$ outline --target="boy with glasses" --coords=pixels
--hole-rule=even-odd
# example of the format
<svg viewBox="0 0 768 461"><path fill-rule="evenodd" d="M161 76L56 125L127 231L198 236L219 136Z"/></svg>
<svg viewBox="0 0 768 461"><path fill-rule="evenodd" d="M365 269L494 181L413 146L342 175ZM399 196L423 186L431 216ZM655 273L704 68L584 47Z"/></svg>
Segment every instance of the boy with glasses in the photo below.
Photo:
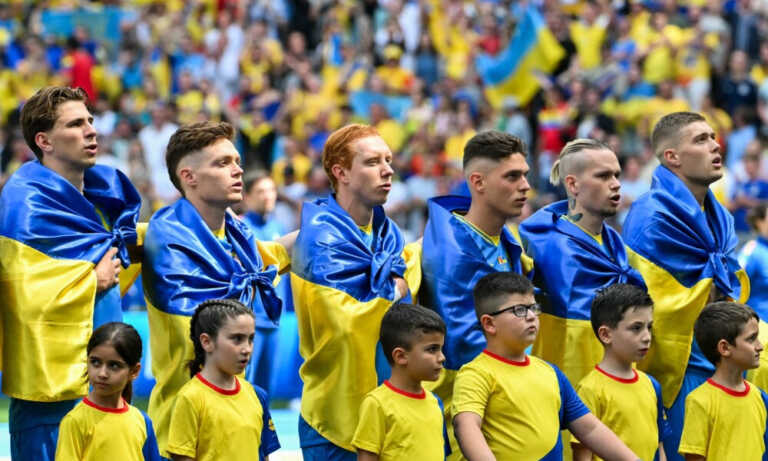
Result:
<svg viewBox="0 0 768 461"><path fill-rule="evenodd" d="M643 460L652 460L659 453L659 459L666 459L661 441L667 429L661 398L661 387L654 378L634 368L634 364L647 355L651 343L653 319L653 303L646 291L636 286L627 284L614 284L598 292L591 305L591 321L594 332L604 349L603 359L581 381L576 388L579 396L596 417L602 421ZM592 451L581 444L576 437L571 442L573 446L574 461L588 461L593 459Z"/></svg>
<svg viewBox="0 0 768 461"><path fill-rule="evenodd" d="M522 275L508 272L496 272L481 278L473 291L476 314L486 337L487 347L481 354L460 369L455 380L452 408L454 430L462 452L469 461L504 459L563 459L560 430L568 428L588 447L605 460L636 460L637 456L585 407L564 375L559 369L535 357L530 357L524 352L534 341L538 332L540 307L535 302L532 283Z"/></svg>

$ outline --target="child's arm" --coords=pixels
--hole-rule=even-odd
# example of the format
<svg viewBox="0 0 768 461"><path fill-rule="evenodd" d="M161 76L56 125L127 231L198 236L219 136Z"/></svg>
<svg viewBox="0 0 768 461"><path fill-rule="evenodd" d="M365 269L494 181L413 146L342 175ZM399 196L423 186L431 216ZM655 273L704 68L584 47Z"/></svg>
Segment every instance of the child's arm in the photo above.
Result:
<svg viewBox="0 0 768 461"><path fill-rule="evenodd" d="M685 454L685 460L688 461L704 461L707 459L703 456L694 454Z"/></svg>
<svg viewBox="0 0 768 461"><path fill-rule="evenodd" d="M591 450L580 444L572 444L573 456L573 461L591 461L593 456ZM665 460L659 460L662 461L667 461Z"/></svg>
<svg viewBox="0 0 768 461"><path fill-rule="evenodd" d="M480 415L470 412L461 412L454 417L453 424L456 437L462 452L468 461L496 461L495 457L491 451L481 431L482 419Z"/></svg>
<svg viewBox="0 0 768 461"><path fill-rule="evenodd" d="M357 461L378 461L379 459L379 455L375 453L360 449L358 449L357 454Z"/></svg>
<svg viewBox="0 0 768 461"><path fill-rule="evenodd" d="M621 440L596 417L592 413L588 413L570 422L568 427L575 436L582 442L584 446L590 449L601 458L612 461L634 461L639 459Z"/></svg>
<svg viewBox="0 0 768 461"><path fill-rule="evenodd" d="M195 461L194 458L191 458L186 456L171 454L171 459L174 461Z"/></svg>
<svg viewBox="0 0 768 461"><path fill-rule="evenodd" d="M659 445L658 456L659 454L659 461L667 461L667 459L663 445L664 444L660 442Z"/></svg>

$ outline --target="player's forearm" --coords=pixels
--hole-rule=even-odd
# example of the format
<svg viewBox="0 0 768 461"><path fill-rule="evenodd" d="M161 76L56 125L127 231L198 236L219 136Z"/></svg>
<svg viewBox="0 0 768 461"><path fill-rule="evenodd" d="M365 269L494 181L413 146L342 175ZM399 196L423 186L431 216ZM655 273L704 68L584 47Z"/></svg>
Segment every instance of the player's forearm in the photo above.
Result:
<svg viewBox="0 0 768 461"><path fill-rule="evenodd" d="M455 434L462 453L469 461L497 461L489 447L482 433L481 428L482 419L477 415L470 413L461 413L455 417L453 422Z"/></svg>
<svg viewBox="0 0 768 461"><path fill-rule="evenodd" d="M375 453L360 449L358 449L357 454L357 461L379 461L379 455Z"/></svg>
<svg viewBox="0 0 768 461"><path fill-rule="evenodd" d="M580 444L572 444L573 454L573 461L592 461L592 451Z"/></svg>
<svg viewBox="0 0 768 461"><path fill-rule="evenodd" d="M635 461L639 459L616 435L593 415L590 413L579 418L571 424L569 428L583 445L601 458L607 461Z"/></svg>

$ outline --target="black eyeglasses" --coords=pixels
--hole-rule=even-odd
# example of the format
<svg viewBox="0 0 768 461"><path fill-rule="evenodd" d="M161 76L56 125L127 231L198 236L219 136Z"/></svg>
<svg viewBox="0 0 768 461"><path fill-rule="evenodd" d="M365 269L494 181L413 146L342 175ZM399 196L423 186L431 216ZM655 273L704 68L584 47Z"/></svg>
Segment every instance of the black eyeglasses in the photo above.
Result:
<svg viewBox="0 0 768 461"><path fill-rule="evenodd" d="M525 318L527 315L527 311L530 310L534 315L538 315L542 312L541 305L537 303L535 303L528 305L522 304L510 306L489 314L489 315L494 316L501 314L508 311L512 311L514 315L520 318Z"/></svg>

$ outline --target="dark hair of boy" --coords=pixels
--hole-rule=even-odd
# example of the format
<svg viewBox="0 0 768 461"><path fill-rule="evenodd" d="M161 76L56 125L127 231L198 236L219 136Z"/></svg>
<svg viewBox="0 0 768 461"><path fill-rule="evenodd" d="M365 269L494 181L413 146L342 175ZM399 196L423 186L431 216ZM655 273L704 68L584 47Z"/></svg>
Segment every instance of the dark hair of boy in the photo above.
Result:
<svg viewBox="0 0 768 461"><path fill-rule="evenodd" d="M694 327L695 338L704 356L712 363L716 365L720 361L721 357L718 351L718 344L721 339L734 346L735 341L751 318L759 321L759 317L751 307L739 303L724 301L720 301L705 306L696 321Z"/></svg>
<svg viewBox="0 0 768 461"><path fill-rule="evenodd" d="M478 281L473 290L473 294L475 309L478 320L484 315L493 313L497 310L509 295L519 294L524 295L533 293L534 289L532 282L523 275L511 272L493 272L483 277Z"/></svg>
<svg viewBox="0 0 768 461"><path fill-rule="evenodd" d="M464 148L463 161L464 169L473 160L477 158L483 158L498 161L505 159L511 155L518 154L525 156L526 149L522 140L510 134L495 130L490 130L479 133L469 140Z"/></svg>
<svg viewBox="0 0 768 461"><path fill-rule="evenodd" d="M653 302L646 290L634 285L619 283L607 287L598 291L592 303L590 317L593 330L595 334L599 339L598 329L602 326L606 326L612 329L616 328L628 310L632 308L636 309L639 308L653 307Z"/></svg>
<svg viewBox="0 0 768 461"><path fill-rule="evenodd" d="M390 308L382 319L380 334L380 341L389 365L393 364L392 354L395 348L400 347L409 351L420 335L430 333L439 333L446 335L446 325L440 316L435 312L423 306L405 303L399 303Z"/></svg>

